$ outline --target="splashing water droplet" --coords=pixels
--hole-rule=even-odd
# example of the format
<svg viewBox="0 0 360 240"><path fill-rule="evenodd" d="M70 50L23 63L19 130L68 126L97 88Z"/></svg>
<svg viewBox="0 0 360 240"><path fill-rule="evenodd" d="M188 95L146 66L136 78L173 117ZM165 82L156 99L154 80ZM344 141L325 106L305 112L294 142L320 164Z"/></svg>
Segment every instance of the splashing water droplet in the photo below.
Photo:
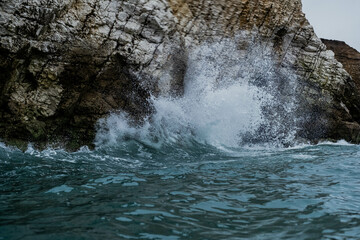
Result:
<svg viewBox="0 0 360 240"><path fill-rule="evenodd" d="M275 90L281 82L281 76L273 70L273 61L270 54L265 51L261 46L252 46L250 51L239 50L236 43L232 40L223 40L217 43L205 44L189 51L187 72L184 81L184 94L179 97L160 96L151 98L150 102L155 109L154 113L146 118L142 126L132 126L129 122L128 115L124 113L114 114L100 121L96 142L96 146L107 145L116 145L125 139L133 139L154 147L160 147L164 144L190 144L194 142L216 146L237 147L248 143L293 141L296 130L295 118L293 113L296 108L296 99L294 95L296 82L289 77L288 85L291 89L287 91L287 97L279 96ZM288 120L288 115L292 115L292 121Z"/></svg>

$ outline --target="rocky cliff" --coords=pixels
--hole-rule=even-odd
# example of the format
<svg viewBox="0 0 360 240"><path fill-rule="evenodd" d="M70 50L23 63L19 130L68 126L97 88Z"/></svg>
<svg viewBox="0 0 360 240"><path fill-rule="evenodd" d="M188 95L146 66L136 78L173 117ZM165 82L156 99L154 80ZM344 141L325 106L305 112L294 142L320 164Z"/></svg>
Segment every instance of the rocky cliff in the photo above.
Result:
<svg viewBox="0 0 360 240"><path fill-rule="evenodd" d="M335 54L335 58L342 64L344 68L351 76L355 83L358 88L360 88L360 53L355 49L346 44L345 42L341 41L333 40L321 39L322 41L326 46L328 50L332 50Z"/></svg>
<svg viewBox="0 0 360 240"><path fill-rule="evenodd" d="M178 96L182 94L186 72L189 66L188 53L202 44L231 39L236 45L239 52L238 61L244 61L255 54L249 55L255 45L258 50L255 61L262 59L272 59L273 65L256 74L255 84L267 86L267 74L274 74L279 83L275 90L286 100L286 90L282 86L288 84L285 72L293 72L297 82L296 89L300 103L297 111L298 137L313 141L324 139L344 139L354 142L360 142L360 109L359 92L350 76L316 35L303 13L300 0L159 0L12 0L0 2L0 106L0 138L14 145L31 141L40 144L65 142L67 148L75 149L84 144L89 145L94 137L97 120L116 110L127 112L137 122L152 111L148 99L150 95L161 95Z"/></svg>

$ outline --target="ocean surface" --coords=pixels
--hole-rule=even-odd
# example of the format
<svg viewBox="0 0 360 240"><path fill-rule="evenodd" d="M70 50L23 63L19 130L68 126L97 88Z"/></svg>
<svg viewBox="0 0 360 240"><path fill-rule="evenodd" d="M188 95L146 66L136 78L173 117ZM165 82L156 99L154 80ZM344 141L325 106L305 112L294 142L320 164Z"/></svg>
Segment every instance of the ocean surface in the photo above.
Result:
<svg viewBox="0 0 360 240"><path fill-rule="evenodd" d="M86 149L73 153L57 150L36 151L30 147L25 153L1 145L0 150L0 239L165 239L351 239L360 239L360 146L340 142L335 144L325 143L313 146L307 145L288 148L233 148L221 149L196 143L191 147L170 145L157 149L134 140L130 140L117 148L103 148L92 151Z"/></svg>
<svg viewBox="0 0 360 240"><path fill-rule="evenodd" d="M233 41L225 41L202 46L190 53L184 84L184 94L180 97L174 97L168 94L166 82L160 89L163 93L148 99L154 114L143 119L142 124L135 124L131 116L123 112L115 112L98 122L94 151L85 147L73 153L51 148L41 151L34 149L30 144L25 152L0 144L0 240L12 240L143 239L175 240L180 239L220 240L243 239L360 239L360 145L352 145L342 141L335 143L324 142L317 145L310 145L296 135L308 113L297 111L303 98L297 97L299 84L294 73L284 69L274 71L274 62L264 49L254 46L249 51L241 52Z"/></svg>

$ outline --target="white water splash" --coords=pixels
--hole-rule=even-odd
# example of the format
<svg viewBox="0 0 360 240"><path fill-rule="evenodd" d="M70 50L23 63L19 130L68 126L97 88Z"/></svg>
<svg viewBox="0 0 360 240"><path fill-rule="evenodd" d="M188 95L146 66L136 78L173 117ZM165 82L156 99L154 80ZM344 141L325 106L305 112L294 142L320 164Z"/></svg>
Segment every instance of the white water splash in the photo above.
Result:
<svg viewBox="0 0 360 240"><path fill-rule="evenodd" d="M290 142L293 138L294 131L287 129L286 134L283 128L283 120L280 115L284 112L291 113L297 107L293 100L287 96L287 103L280 103L283 112L269 114L269 110L279 98L274 93L274 89L278 83L274 80L278 76L272 71L273 65L271 55L258 46L252 46L251 51L239 49L233 40L222 40L221 42L204 45L190 51L187 70L184 83L184 95L175 99L167 96L153 97L149 100L155 110L154 114L146 118L143 125L135 127L130 124L126 113L115 113L99 122L99 129L95 142L97 146L105 145L116 145L127 139L133 139L155 147L160 147L165 143L187 144L194 141L215 146L237 147L250 139L268 139L270 135L278 135ZM258 84L259 79L264 79L269 81ZM262 135L261 128L265 137L255 135ZM263 112L267 110L267 116Z"/></svg>
<svg viewBox="0 0 360 240"><path fill-rule="evenodd" d="M157 143L161 144L166 141L173 142L184 142L194 140L203 143L214 145L223 145L231 147L235 147L239 145L242 135L257 128L262 121L260 97L269 99L269 96L255 88L247 85L235 84L227 88L214 90L209 89L201 93L176 99L160 97L151 99L156 111L154 115L147 119L144 125L137 127L129 126L126 114L114 114L102 121L103 131L100 131L96 138L97 144L107 142L115 145L117 141L125 137L134 138L140 141L153 145Z"/></svg>

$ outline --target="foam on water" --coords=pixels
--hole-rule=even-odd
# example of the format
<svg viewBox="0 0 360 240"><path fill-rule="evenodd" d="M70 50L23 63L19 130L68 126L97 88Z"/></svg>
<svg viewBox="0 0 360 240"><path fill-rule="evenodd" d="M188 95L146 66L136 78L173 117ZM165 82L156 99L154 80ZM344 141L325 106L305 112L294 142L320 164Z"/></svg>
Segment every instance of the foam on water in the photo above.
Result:
<svg viewBox="0 0 360 240"><path fill-rule="evenodd" d="M96 146L111 145L116 146L127 140L132 139L157 148L164 144L190 144L194 142L220 147L237 147L254 142L278 144L284 142L293 142L296 131L295 117L296 99L294 92L296 88L296 82L291 74L287 73L280 75L274 71L272 56L263 46L253 46L246 50L240 50L234 40L222 40L221 42L205 44L189 51L188 58L188 64L184 82L184 94L179 97L162 96L152 97L149 101L156 111L145 119L142 126L133 126L126 112L115 113L99 122L99 129L96 139ZM276 89L281 82L279 78L284 78L284 74L289 87L286 91L287 96L280 96Z"/></svg>
<svg viewBox="0 0 360 240"><path fill-rule="evenodd" d="M226 88L214 90L210 89L203 92L180 98L168 98L162 97L150 99L156 110L156 112L144 122L146 123L139 127L134 127L129 124L126 114L122 113L118 114L114 114L102 122L105 131L100 132L97 136L97 146L106 143L115 144L119 140L127 137L136 139L142 142L155 146L160 146L164 141L173 143L188 142L194 140L201 143L215 145L223 145L231 147L236 147L241 141L241 136L246 133L251 133L261 124L263 120L261 112L261 101L260 97L269 99L269 96L255 88L247 85L235 84Z"/></svg>

